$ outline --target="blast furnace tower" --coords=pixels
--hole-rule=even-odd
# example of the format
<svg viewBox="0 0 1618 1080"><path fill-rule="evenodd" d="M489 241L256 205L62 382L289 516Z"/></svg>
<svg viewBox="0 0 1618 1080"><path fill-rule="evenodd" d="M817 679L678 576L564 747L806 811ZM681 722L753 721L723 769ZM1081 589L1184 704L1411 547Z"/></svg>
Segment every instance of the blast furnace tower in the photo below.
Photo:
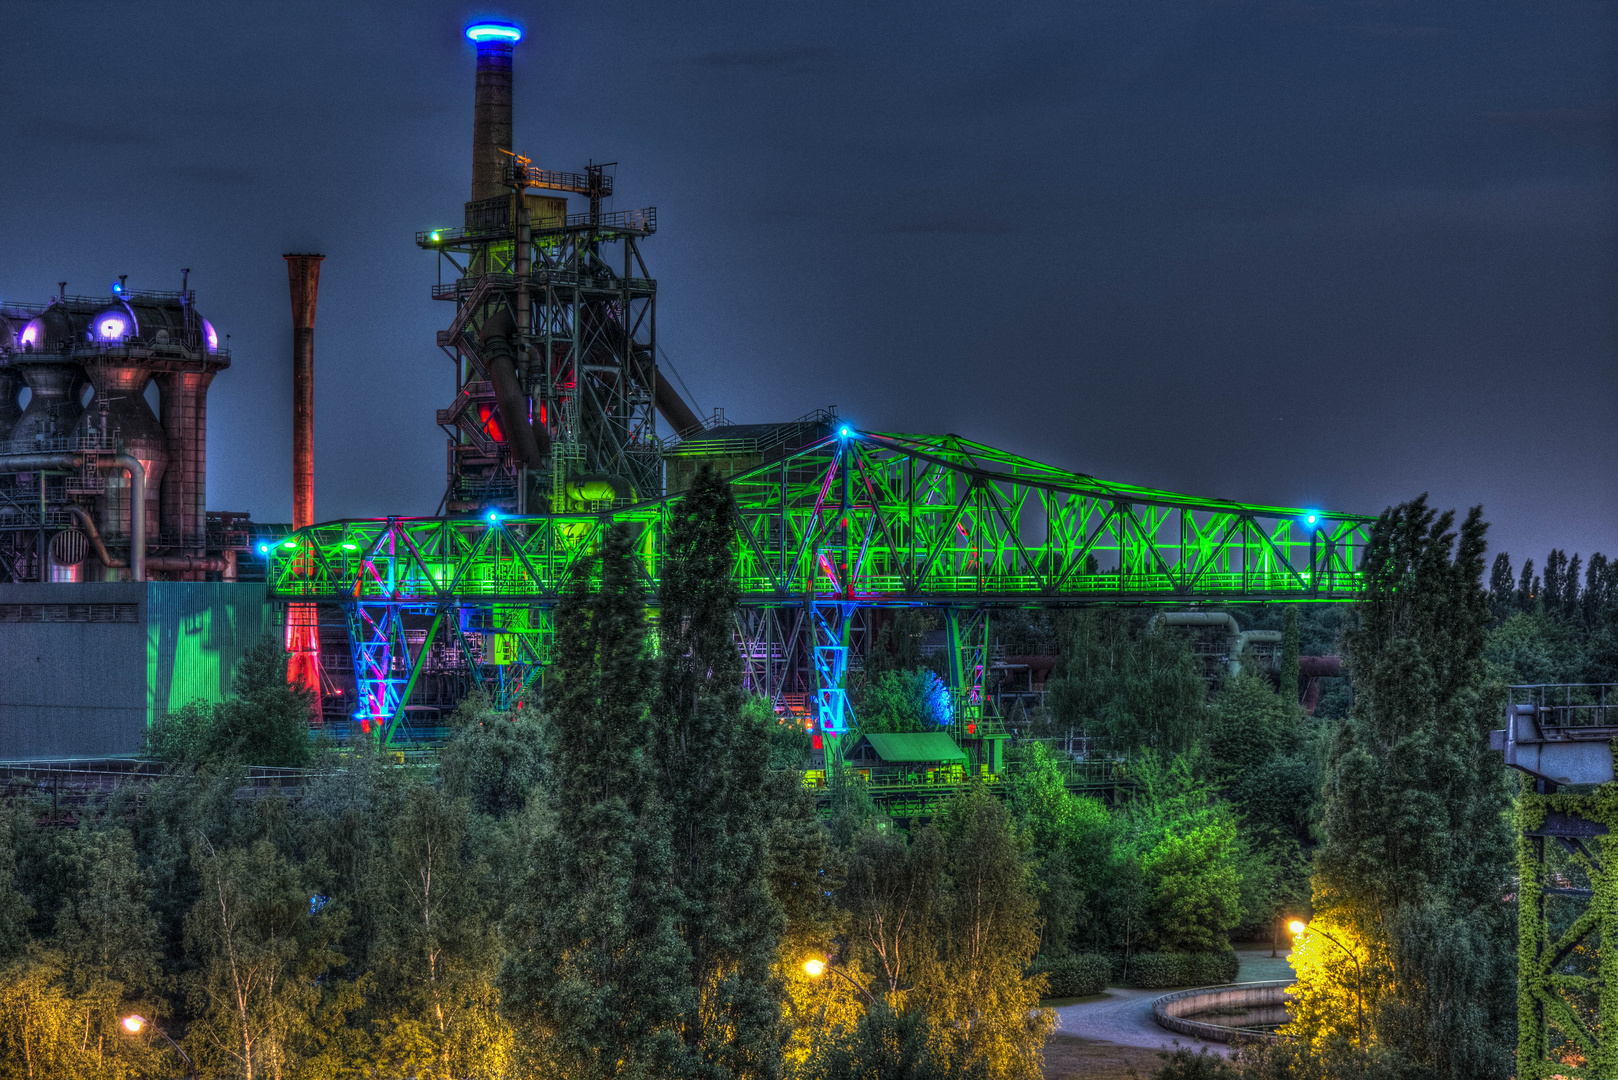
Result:
<svg viewBox="0 0 1618 1080"><path fill-rule="evenodd" d="M231 363L213 325L196 310L192 290L127 292L122 278L106 298L60 295L45 304L0 307L0 581L111 581L157 577L200 581L210 574L233 579L237 553L247 550L247 537L232 526L246 515L209 515L205 508L207 391L215 375ZM155 413L144 394L156 382L159 404Z"/></svg>
<svg viewBox="0 0 1618 1080"><path fill-rule="evenodd" d="M454 363L455 399L436 418L449 435L444 511L453 515L490 510L526 514L594 509L658 496L664 492L657 417L676 435L700 429L702 422L660 375L655 360L655 282L646 268L639 244L656 230L656 208L613 211L602 207L614 194L612 165L588 164L582 172L557 172L535 167L512 148L512 59L522 31L513 24L483 22L465 32L477 49L471 200L465 204L463 226L417 233L418 246L439 253L440 280L432 296L455 305L454 318L436 339ZM570 194L588 209L569 213Z"/></svg>

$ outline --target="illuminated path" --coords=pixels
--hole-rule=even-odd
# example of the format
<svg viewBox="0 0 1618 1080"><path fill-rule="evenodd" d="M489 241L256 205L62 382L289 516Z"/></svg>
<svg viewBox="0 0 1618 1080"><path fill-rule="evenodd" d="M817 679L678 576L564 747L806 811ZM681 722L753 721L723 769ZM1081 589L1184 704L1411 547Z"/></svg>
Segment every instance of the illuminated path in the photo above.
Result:
<svg viewBox="0 0 1618 1080"><path fill-rule="evenodd" d="M1224 1044L1200 1040L1166 1031L1155 1022L1152 1015L1152 1001L1170 991L1161 989L1149 990L1110 986L1101 997L1075 1004L1057 1007L1059 1034L1120 1045L1155 1049L1171 1047L1176 1039L1183 1045L1205 1046L1216 1052L1228 1054L1230 1048ZM1237 981L1244 982L1291 978L1294 974L1286 958L1271 959L1268 949L1238 951L1241 963Z"/></svg>

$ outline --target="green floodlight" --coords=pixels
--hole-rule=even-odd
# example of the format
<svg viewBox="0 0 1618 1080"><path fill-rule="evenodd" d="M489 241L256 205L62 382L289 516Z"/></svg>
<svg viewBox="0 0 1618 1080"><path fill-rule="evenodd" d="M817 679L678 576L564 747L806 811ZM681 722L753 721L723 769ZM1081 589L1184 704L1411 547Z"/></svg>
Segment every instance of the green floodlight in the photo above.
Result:
<svg viewBox="0 0 1618 1080"><path fill-rule="evenodd" d="M281 546L285 549L295 549L297 545L295 541L289 541L284 542Z"/></svg>

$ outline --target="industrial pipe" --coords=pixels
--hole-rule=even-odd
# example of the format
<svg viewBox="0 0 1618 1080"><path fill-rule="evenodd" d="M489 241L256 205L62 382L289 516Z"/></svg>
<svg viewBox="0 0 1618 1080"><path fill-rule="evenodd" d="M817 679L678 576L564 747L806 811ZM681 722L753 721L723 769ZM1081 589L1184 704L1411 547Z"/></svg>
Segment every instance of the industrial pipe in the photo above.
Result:
<svg viewBox="0 0 1618 1080"><path fill-rule="evenodd" d="M171 556L154 556L148 554L145 559L145 569L169 572L208 572L230 573L232 560L226 557L196 556L189 555ZM98 559L109 568L124 568L128 566L128 561L111 557L92 518L82 507L69 504L63 508L79 521Z"/></svg>
<svg viewBox="0 0 1618 1080"><path fill-rule="evenodd" d="M654 403L658 411L671 426L676 434L683 436L702 428L702 421L688 405L669 382L663 377L654 360L649 362L654 382Z"/></svg>
<svg viewBox="0 0 1618 1080"><path fill-rule="evenodd" d="M522 389L517 375L511 339L516 327L508 311L501 311L489 319L480 330L480 353L495 395L505 441L517 464L531 471L540 471L542 458L549 453L549 432L544 433L544 446L540 441L541 435L530 422L528 398Z"/></svg>
<svg viewBox="0 0 1618 1080"><path fill-rule="evenodd" d="M103 461L99 467L123 470L130 474L131 518L130 540L132 581L144 581L146 572L145 469L139 460L129 454L122 453L112 456L110 463ZM0 455L0 473L34 472L49 469L77 470L84 466L86 456L76 453ZM109 566L122 565L108 562Z"/></svg>
<svg viewBox="0 0 1618 1080"><path fill-rule="evenodd" d="M1186 612L1154 614L1147 624L1147 633L1153 632L1160 620L1171 626L1223 627L1226 631L1226 638L1231 643L1228 669L1231 676L1241 672L1241 657L1249 644L1254 642L1277 643L1282 640L1282 632L1260 630L1242 631L1236 619L1230 613Z"/></svg>
<svg viewBox="0 0 1618 1080"><path fill-rule="evenodd" d="M283 256L288 268L294 330L293 338L293 525L296 530L313 525L313 336L320 267L324 256L317 254L288 254Z"/></svg>

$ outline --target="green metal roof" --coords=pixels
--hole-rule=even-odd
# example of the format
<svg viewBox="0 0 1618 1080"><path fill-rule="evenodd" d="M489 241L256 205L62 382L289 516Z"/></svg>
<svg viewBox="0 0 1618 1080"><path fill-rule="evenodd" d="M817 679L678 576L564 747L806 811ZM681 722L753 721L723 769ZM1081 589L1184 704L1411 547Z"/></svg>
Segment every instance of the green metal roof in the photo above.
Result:
<svg viewBox="0 0 1618 1080"><path fill-rule="evenodd" d="M924 762L965 760L967 756L948 734L941 732L928 733L870 734L865 737L880 757L887 762Z"/></svg>

